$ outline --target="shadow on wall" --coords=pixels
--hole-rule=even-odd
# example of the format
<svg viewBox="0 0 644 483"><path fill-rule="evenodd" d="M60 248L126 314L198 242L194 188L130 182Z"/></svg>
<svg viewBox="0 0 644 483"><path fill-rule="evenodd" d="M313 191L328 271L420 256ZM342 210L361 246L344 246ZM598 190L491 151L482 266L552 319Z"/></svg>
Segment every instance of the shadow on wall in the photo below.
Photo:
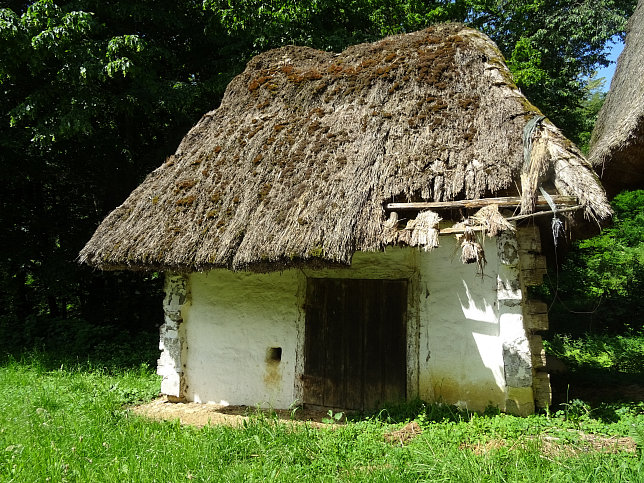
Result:
<svg viewBox="0 0 644 483"><path fill-rule="evenodd" d="M427 354L420 357L420 398L452 404L472 410L482 411L490 405L505 410L507 400L503 358L503 344L500 338L499 312L496 306L496 276L476 275L470 266L455 266L449 263L441 269L434 266L427 282L430 288L426 303L426 327L420 338L426 338Z"/></svg>

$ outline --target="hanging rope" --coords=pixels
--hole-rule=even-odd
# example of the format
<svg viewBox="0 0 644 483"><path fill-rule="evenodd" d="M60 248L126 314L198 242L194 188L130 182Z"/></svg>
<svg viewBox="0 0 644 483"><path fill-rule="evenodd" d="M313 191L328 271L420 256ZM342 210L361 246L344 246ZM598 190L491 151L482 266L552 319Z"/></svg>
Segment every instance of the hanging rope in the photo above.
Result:
<svg viewBox="0 0 644 483"><path fill-rule="evenodd" d="M539 123L546 117L541 115L537 115L527 122L524 128L523 135L524 160L523 167L523 173L527 175L530 170L533 134ZM557 215L557 208L551 196L541 186L538 188L553 212L553 217L551 225L555 247L557 246L559 235L560 237L564 230L564 225Z"/></svg>
<svg viewBox="0 0 644 483"><path fill-rule="evenodd" d="M564 232L564 225L562 221L558 218L556 205L550 195L540 186L540 191L544 198L547 202L551 209L553 213L553 217L551 225L555 247L557 247L558 241L559 236Z"/></svg>

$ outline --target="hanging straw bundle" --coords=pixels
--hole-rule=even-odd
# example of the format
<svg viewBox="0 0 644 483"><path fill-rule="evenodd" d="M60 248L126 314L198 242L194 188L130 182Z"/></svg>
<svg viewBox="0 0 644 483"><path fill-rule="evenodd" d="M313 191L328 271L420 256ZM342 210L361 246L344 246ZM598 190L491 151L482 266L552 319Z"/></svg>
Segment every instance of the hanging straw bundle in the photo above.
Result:
<svg viewBox="0 0 644 483"><path fill-rule="evenodd" d="M425 211L418 214L415 219L408 220L404 229L398 229L399 220L398 215L395 211L390 214L390 218L383 223L383 240L384 244L399 244L423 247L424 251L428 251L438 246L438 224L441 219L435 212L429 211Z"/></svg>
<svg viewBox="0 0 644 483"><path fill-rule="evenodd" d="M478 226L484 227L486 234L490 237L497 236L500 232L509 230L512 231L515 229L513 225L505 219L499 211L498 205L489 205L482 208L469 218L471 224Z"/></svg>
<svg viewBox="0 0 644 483"><path fill-rule="evenodd" d="M484 251L480 243L478 243L475 232L471 227L466 227L464 233L461 238L461 247L462 251L461 256L461 261L467 264L472 263L476 263L478 267L478 271L482 273L484 267L486 263Z"/></svg>
<svg viewBox="0 0 644 483"><path fill-rule="evenodd" d="M384 245L395 244L399 242L399 237L400 231L398 227L399 219L397 212L391 212L389 217L383 224L383 228L382 237Z"/></svg>
<svg viewBox="0 0 644 483"><path fill-rule="evenodd" d="M438 224L441 219L436 212L429 211L425 211L418 214L415 220L410 220L407 224L406 230L411 231L410 238L408 244L411 246L422 246L424 251L428 251L438 246Z"/></svg>
<svg viewBox="0 0 644 483"><path fill-rule="evenodd" d="M524 162L520 178L521 180L521 213L524 214L534 212L538 188L549 165L549 154L546 141L540 135L538 128L539 124L546 118L542 114L534 117L525 125L523 134L524 156Z"/></svg>

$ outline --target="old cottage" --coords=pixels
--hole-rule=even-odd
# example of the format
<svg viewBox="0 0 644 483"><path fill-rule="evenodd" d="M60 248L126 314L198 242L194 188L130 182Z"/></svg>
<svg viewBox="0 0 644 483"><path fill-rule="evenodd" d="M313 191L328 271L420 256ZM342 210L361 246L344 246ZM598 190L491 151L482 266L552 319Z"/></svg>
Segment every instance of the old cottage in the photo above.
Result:
<svg viewBox="0 0 644 483"><path fill-rule="evenodd" d="M592 138L589 158L601 177L602 182L611 196L624 189L644 188L644 0L640 0L627 26L627 34L624 49L618 60L615 74L611 83L610 90L599 114Z"/></svg>
<svg viewBox="0 0 644 483"><path fill-rule="evenodd" d="M351 47L339 55L291 45L259 55L229 84L220 107L204 115L171 156L104 220L80 255L80 261L108 270L160 270L166 272L165 322L161 330L161 354L157 371L163 375L162 392L178 400L287 407L295 403L334 408L368 409L386 402L415 398L459 404L478 411L489 405L523 415L550 402L550 390L539 332L547 328L547 306L528 299L526 286L540 283L545 267L534 217L573 217L593 224L611 214L602 187L581 153L519 92L496 46L485 35L460 25L441 26Z"/></svg>

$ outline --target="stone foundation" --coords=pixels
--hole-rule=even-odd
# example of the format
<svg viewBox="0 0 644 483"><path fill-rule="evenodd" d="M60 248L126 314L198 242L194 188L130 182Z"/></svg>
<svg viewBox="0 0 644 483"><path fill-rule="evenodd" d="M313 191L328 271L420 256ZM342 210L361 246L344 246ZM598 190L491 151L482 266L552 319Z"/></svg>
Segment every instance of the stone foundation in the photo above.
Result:
<svg viewBox="0 0 644 483"><path fill-rule="evenodd" d="M165 297L163 302L164 318L164 323L160 328L160 341L159 346L161 354L157 362L157 374L162 375L161 392L167 395L170 400L183 400L185 391L183 377L184 368L182 354L184 337L182 324L183 318L182 310L187 301L188 293L187 289L188 281L187 276L167 273L165 279Z"/></svg>
<svg viewBox="0 0 644 483"><path fill-rule="evenodd" d="M499 272L497 280L497 298L500 330L499 335L502 340L506 391L505 411L517 415L524 415L533 414L535 407L535 403L533 391L533 368L530 345L524 321L523 308L525 293L519 279L521 263L518 240L515 232L506 231L497 236L497 245L499 260Z"/></svg>
<svg viewBox="0 0 644 483"><path fill-rule="evenodd" d="M545 367L546 359L542 341L541 332L548 329L548 308L545 303L525 298L523 305L523 314L532 356L532 367L534 400L537 408L544 408L550 406L552 402L552 396L549 375ZM535 226L517 229L517 236L521 266L519 281L525 293L528 286L540 285L547 270L546 259L541 253L541 245L539 229Z"/></svg>

